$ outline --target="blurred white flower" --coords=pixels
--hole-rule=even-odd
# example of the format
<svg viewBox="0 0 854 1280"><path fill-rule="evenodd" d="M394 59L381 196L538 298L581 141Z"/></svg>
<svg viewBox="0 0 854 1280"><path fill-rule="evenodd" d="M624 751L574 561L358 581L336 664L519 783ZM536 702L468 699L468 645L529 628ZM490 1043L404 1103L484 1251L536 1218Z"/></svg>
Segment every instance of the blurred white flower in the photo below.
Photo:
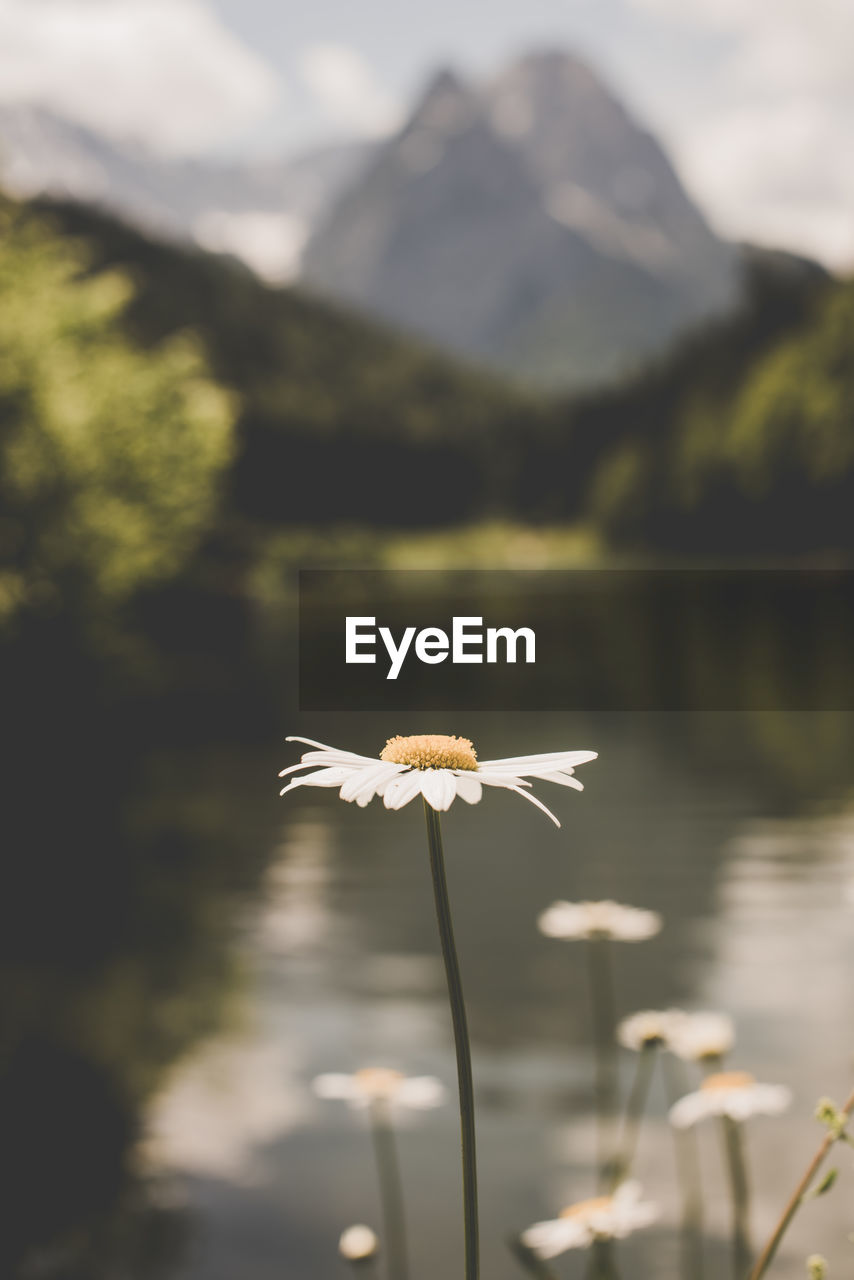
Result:
<svg viewBox="0 0 854 1280"><path fill-rule="evenodd" d="M573 775L576 766L596 759L597 753L589 751L560 752L479 762L470 740L451 735L419 735L389 739L379 758L366 757L303 738L287 738L318 749L303 753L300 763L280 771L280 778L309 766L317 766L312 772L291 780L281 791L281 795L299 786L339 787L340 798L364 807L377 795L382 797L386 808L398 810L421 794L434 810L446 811L457 796L472 805L481 801L483 785L511 790L541 809L559 827L559 820L528 790L530 778L546 780L581 791L583 786Z"/></svg>
<svg viewBox="0 0 854 1280"><path fill-rule="evenodd" d="M786 1086L760 1083L748 1072L734 1071L710 1075L704 1079L699 1089L681 1098L671 1109L669 1115L671 1123L677 1128L688 1128L708 1117L724 1116L741 1123L756 1114L777 1115L785 1111L791 1104L792 1094Z"/></svg>
<svg viewBox="0 0 854 1280"><path fill-rule="evenodd" d="M609 900L592 902L586 901L575 903L556 901L538 917L538 927L545 936L566 940L605 938L622 941L639 941L654 937L662 928L662 919L658 913L619 904Z"/></svg>
<svg viewBox="0 0 854 1280"><path fill-rule="evenodd" d="M724 1013L712 1012L685 1013L679 1024L674 1024L668 1046L677 1056L688 1061L699 1061L712 1058L719 1058L731 1050L735 1041L735 1031L732 1019Z"/></svg>
<svg viewBox="0 0 854 1280"><path fill-rule="evenodd" d="M322 1099L345 1101L355 1108L365 1108L374 1103L385 1103L392 1106L415 1110L427 1110L441 1105L445 1097L445 1088L439 1080L431 1076L406 1077L402 1072L382 1067L362 1068L353 1074L329 1073L318 1075L312 1082L313 1092Z"/></svg>
<svg viewBox="0 0 854 1280"><path fill-rule="evenodd" d="M617 1026L617 1039L623 1047L635 1051L654 1046L669 1049L672 1045L672 1039L678 1032L680 1024L687 1016L684 1011L677 1009L659 1011L651 1010L640 1011L625 1018Z"/></svg>
<svg viewBox="0 0 854 1280"><path fill-rule="evenodd" d="M565 1208L558 1218L536 1223L522 1233L520 1240L541 1259L550 1259L572 1248L585 1248L600 1240L623 1239L636 1230L650 1225L659 1215L659 1208L653 1202L643 1202L641 1185L634 1181L626 1181L611 1195L583 1201Z"/></svg>
<svg viewBox="0 0 854 1280"><path fill-rule="evenodd" d="M356 1224L346 1229L342 1234L339 1240L339 1254L348 1261L361 1261L369 1259L375 1256L379 1248L379 1241L374 1231L368 1226L361 1224Z"/></svg>

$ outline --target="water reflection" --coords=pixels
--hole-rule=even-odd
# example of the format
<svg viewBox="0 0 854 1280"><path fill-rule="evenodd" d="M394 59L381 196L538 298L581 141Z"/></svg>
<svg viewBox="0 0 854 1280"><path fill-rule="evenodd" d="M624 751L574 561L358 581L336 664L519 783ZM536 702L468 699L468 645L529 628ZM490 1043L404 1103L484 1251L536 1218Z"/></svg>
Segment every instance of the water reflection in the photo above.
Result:
<svg viewBox="0 0 854 1280"><path fill-rule="evenodd" d="M583 798L567 797L561 834L535 822L513 797L491 796L475 810L457 805L445 826L477 1058L486 1272L497 1278L519 1274L502 1244L505 1235L591 1192L595 1155L586 977L582 954L542 939L533 925L539 909L556 897L614 896L662 911L667 926L659 939L616 952L621 1009L670 1004L729 1008L739 1024L738 1064L796 1089L798 1112L787 1121L757 1121L750 1135L759 1224L769 1225L802 1151L813 1143L812 1103L820 1092L844 1088L852 1047L839 1014L849 1006L845 977L851 957L845 888L854 876L853 823L837 790L816 790L811 801L837 811L827 818L769 817L774 802L760 770L709 771L692 726L678 717L606 717L583 728L603 753ZM337 1232L350 1221L378 1221L367 1134L357 1118L320 1108L307 1087L314 1074L374 1063L440 1076L453 1088L453 1065L418 812L361 811L327 794L301 792L277 816L283 825L256 909L239 912L234 931L247 970L242 1038L205 1044L151 1109L151 1126L171 1139L170 1166L189 1173L192 1201L204 1227L182 1276L224 1280L239 1263L243 1276L335 1276ZM456 1122L452 1109L409 1125L401 1139L417 1275L452 1274L457 1261ZM659 1229L625 1248L633 1278L678 1276L678 1215L664 1093L658 1083L639 1153L639 1174L666 1211ZM519 752L566 739L566 725L549 717L479 718L471 729L491 752L510 740ZM710 1267L726 1265L729 1212L716 1134L702 1134L710 1212ZM844 1242L847 1225L841 1196L812 1208L801 1230L804 1251L819 1238L826 1253ZM363 750L385 738L388 726L360 717L313 731ZM181 1152L181 1133L189 1129L213 1136L214 1147ZM228 1099L209 1086L227 1056ZM794 1250L778 1274L800 1276L802 1263Z"/></svg>

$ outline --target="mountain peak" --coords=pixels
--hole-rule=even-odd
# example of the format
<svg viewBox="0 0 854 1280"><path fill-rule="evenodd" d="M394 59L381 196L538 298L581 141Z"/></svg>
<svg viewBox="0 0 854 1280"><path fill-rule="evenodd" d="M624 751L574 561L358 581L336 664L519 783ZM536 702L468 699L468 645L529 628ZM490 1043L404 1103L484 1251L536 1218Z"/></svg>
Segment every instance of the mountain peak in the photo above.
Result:
<svg viewBox="0 0 854 1280"><path fill-rule="evenodd" d="M421 96L424 101L434 96L452 93L465 94L470 92L469 88L461 74L452 66L444 66L439 68L428 78Z"/></svg>
<svg viewBox="0 0 854 1280"><path fill-rule="evenodd" d="M302 264L308 284L466 354L557 382L610 376L663 346L678 328L730 305L733 296L732 249L716 238L686 194L660 145L633 118L590 66L573 52L547 47L524 54L487 85L472 85L447 68L432 77L403 130L378 150L372 164L341 197L310 242Z"/></svg>
<svg viewBox="0 0 854 1280"><path fill-rule="evenodd" d="M436 135L457 133L469 125L479 110L478 94L453 68L447 67L441 69L429 80L403 130L404 135L419 130L427 130Z"/></svg>

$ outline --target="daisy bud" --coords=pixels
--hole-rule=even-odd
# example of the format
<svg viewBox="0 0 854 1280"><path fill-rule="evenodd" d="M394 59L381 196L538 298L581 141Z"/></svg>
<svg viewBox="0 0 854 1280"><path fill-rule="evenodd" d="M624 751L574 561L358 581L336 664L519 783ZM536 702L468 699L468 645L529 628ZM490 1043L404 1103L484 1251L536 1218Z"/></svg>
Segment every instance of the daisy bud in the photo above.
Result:
<svg viewBox="0 0 854 1280"><path fill-rule="evenodd" d="M815 1113L815 1118L826 1127L834 1135L837 1140L841 1138L844 1132L847 1121L847 1117L843 1114L832 1100L826 1097L819 1100Z"/></svg>
<svg viewBox="0 0 854 1280"><path fill-rule="evenodd" d="M362 1224L356 1224L346 1229L342 1234L339 1241L339 1253L346 1260L354 1263L370 1261L377 1253L379 1248L379 1239L371 1228Z"/></svg>
<svg viewBox="0 0 854 1280"><path fill-rule="evenodd" d="M828 1275L828 1265L826 1259L820 1255L812 1255L807 1260L807 1274L810 1280L825 1280Z"/></svg>

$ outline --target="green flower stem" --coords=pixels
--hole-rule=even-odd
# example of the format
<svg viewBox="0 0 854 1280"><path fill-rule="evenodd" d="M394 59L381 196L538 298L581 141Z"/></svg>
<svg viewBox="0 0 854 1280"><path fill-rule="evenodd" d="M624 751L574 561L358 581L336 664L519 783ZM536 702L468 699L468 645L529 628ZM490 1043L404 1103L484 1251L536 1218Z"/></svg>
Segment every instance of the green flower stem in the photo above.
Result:
<svg viewBox="0 0 854 1280"><path fill-rule="evenodd" d="M704 1268L703 1239L703 1209L701 1168L697 1135L693 1128L681 1130L673 1128L677 1174L682 1193L682 1249L684 1274L692 1280L702 1280ZM673 1105L688 1092L688 1084L681 1063L668 1052L661 1057L669 1107Z"/></svg>
<svg viewBox="0 0 854 1280"><path fill-rule="evenodd" d="M588 1269L586 1273L587 1280L621 1280L615 1261L613 1242L609 1240L600 1240L593 1243L590 1250L590 1260Z"/></svg>
<svg viewBox="0 0 854 1280"><path fill-rule="evenodd" d="M831 1148L843 1135L842 1131L854 1110L854 1091L840 1109L841 1129L828 1131L785 1207L778 1222L749 1275L748 1280L759 1280L765 1275L790 1224L807 1195L816 1176Z"/></svg>
<svg viewBox="0 0 854 1280"><path fill-rule="evenodd" d="M658 1053L657 1045L653 1044L645 1044L637 1053L634 1079L627 1103L620 1148L614 1166L612 1184L612 1191L628 1176L635 1157L641 1124L646 1107Z"/></svg>
<svg viewBox="0 0 854 1280"><path fill-rule="evenodd" d="M408 1280L409 1270L407 1253L404 1202L396 1142L388 1107L384 1101L378 1100L372 1103L370 1110L371 1130L378 1174L387 1272L388 1280Z"/></svg>
<svg viewBox="0 0 854 1280"><path fill-rule="evenodd" d="M354 1259L348 1260L348 1267L359 1280L372 1280L377 1274L377 1270L374 1257L369 1259Z"/></svg>
<svg viewBox="0 0 854 1280"><path fill-rule="evenodd" d="M599 1144L598 1161L600 1190L607 1190L613 1179L616 1146L614 1128L618 1105L618 1061L615 1035L616 1025L616 1000L611 945L609 939L595 936L588 940L587 949L593 1023L596 1070L596 1094Z"/></svg>
<svg viewBox="0 0 854 1280"><path fill-rule="evenodd" d="M749 1234L750 1206L750 1193L745 1157L742 1125L727 1116L721 1116L721 1124L732 1199L733 1215L733 1264L735 1280L742 1280L750 1265L751 1257Z"/></svg>
<svg viewBox="0 0 854 1280"><path fill-rule="evenodd" d="M424 804L436 913L446 976L455 1043L458 1081L461 1136L463 1198L465 1241L465 1280L479 1280L479 1235L474 1104L471 1056L466 1013L459 966L454 937L448 892L439 813L425 800Z"/></svg>

